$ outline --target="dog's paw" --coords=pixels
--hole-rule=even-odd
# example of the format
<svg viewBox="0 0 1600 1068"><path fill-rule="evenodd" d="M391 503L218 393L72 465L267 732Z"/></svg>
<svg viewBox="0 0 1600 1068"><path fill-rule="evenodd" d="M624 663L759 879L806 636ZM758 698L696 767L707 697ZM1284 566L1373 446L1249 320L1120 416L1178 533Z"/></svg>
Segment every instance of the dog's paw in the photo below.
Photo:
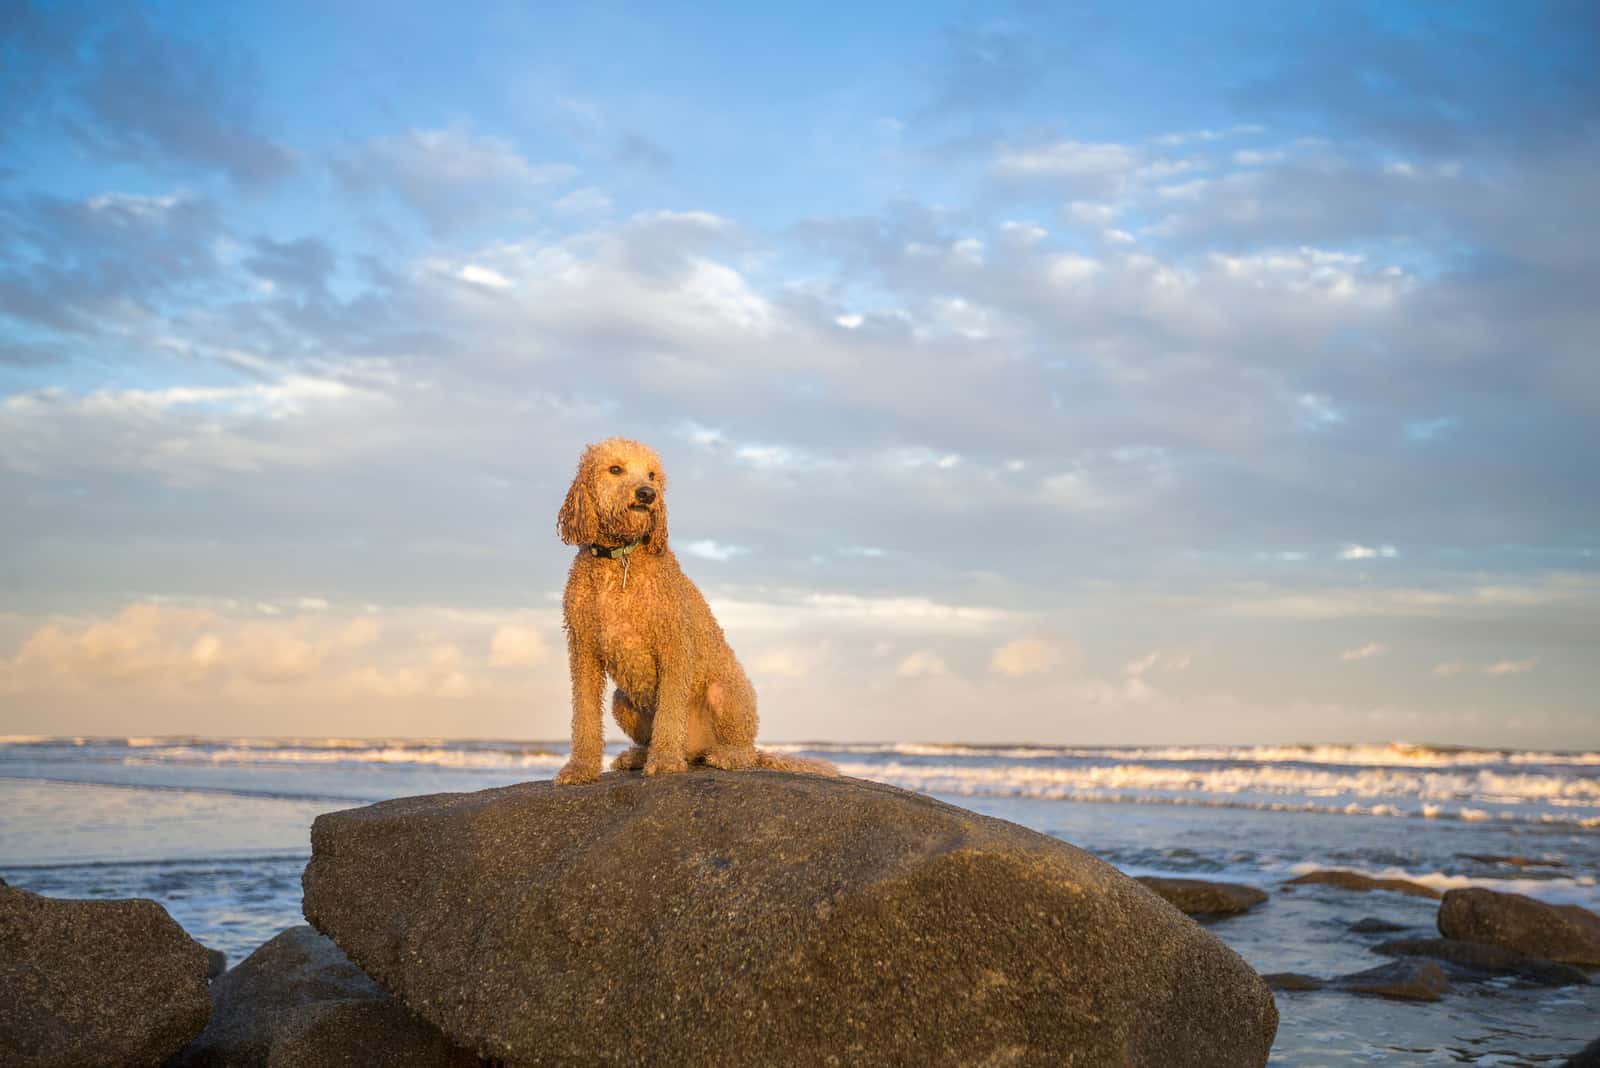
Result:
<svg viewBox="0 0 1600 1068"><path fill-rule="evenodd" d="M601 765L597 762L580 762L570 761L557 772L554 780L557 785L579 784L597 781L601 773Z"/></svg>
<svg viewBox="0 0 1600 1068"><path fill-rule="evenodd" d="M645 766L647 758L647 748L643 746L633 746L618 755L611 764L613 770L622 771L637 770Z"/></svg>
<svg viewBox="0 0 1600 1068"><path fill-rule="evenodd" d="M688 763L682 755L670 757L660 756L652 752L645 762L643 770L645 775L651 776L684 772L688 770Z"/></svg>

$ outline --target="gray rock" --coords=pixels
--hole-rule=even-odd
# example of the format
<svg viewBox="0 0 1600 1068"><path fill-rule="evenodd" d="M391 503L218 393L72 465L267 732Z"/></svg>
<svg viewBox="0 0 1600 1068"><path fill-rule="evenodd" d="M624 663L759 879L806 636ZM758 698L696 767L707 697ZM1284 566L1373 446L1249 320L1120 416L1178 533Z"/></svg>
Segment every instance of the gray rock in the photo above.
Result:
<svg viewBox="0 0 1600 1068"><path fill-rule="evenodd" d="M1527 957L1503 947L1440 938L1392 940L1372 947L1375 952L1390 956L1424 957L1444 961L1462 968L1490 975L1510 975L1545 986L1586 985L1589 981L1585 971L1571 965Z"/></svg>
<svg viewBox="0 0 1600 1068"><path fill-rule="evenodd" d="M1361 891L1385 890L1415 896L1437 899L1441 897L1440 891L1425 885L1402 879L1392 878L1375 878L1351 871L1339 869L1312 871L1289 881L1286 885L1322 884L1335 886L1346 890Z"/></svg>
<svg viewBox="0 0 1600 1068"><path fill-rule="evenodd" d="M1321 990L1325 985L1324 981L1316 977L1300 973L1285 972L1265 974L1260 976L1270 989L1291 992L1300 992Z"/></svg>
<svg viewBox="0 0 1600 1068"><path fill-rule="evenodd" d="M1451 982L1444 969L1436 961L1409 958L1330 981L1330 985L1358 994L1383 997L1395 1000L1435 1002L1451 990Z"/></svg>
<svg viewBox="0 0 1600 1068"><path fill-rule="evenodd" d="M1600 916L1576 905L1550 905L1525 896L1474 888L1448 891L1438 913L1438 929L1447 938L1500 946L1530 957L1583 966L1600 966Z"/></svg>
<svg viewBox="0 0 1600 1068"><path fill-rule="evenodd" d="M1179 878L1144 876L1136 880L1187 915L1199 917L1219 917L1242 913L1269 899L1266 892L1248 885Z"/></svg>
<svg viewBox="0 0 1600 1068"><path fill-rule="evenodd" d="M1394 923L1373 917L1365 917L1350 925L1349 930L1354 933L1393 933L1408 929L1407 925Z"/></svg>
<svg viewBox="0 0 1600 1068"><path fill-rule="evenodd" d="M157 902L146 900L56 900L9 887L0 887L0 1063L12 1068L72 1065L76 1068L158 1066L202 1030L210 1012L206 977L208 961L205 949L188 936Z"/></svg>
<svg viewBox="0 0 1600 1068"><path fill-rule="evenodd" d="M227 969L227 957L225 953L210 947L206 947L208 958L208 966L207 979L215 979L224 973Z"/></svg>
<svg viewBox="0 0 1600 1068"><path fill-rule="evenodd" d="M306 915L378 981L455 1041L510 1064L881 1065L1264 1064L1278 1023L1270 993L1248 965L1202 928L1105 863L1052 838L882 784L783 773L698 771L658 778L615 773L582 787L534 783L481 792L402 799L318 817L304 882Z"/></svg>
<svg viewBox="0 0 1600 1068"><path fill-rule="evenodd" d="M346 958L333 942L304 925L275 936L210 985L214 1011L206 1030L171 1062L168 1068L274 1068L293 1065L375 1065L437 1068L477 1066L478 1058L449 1044L437 1030L416 1019Z"/></svg>

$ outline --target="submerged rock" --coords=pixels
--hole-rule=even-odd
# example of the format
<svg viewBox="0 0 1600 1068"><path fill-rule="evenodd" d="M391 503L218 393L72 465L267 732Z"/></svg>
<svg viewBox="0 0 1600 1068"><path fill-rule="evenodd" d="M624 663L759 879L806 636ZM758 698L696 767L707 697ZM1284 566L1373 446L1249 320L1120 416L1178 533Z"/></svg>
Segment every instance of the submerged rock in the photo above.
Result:
<svg viewBox="0 0 1600 1068"><path fill-rule="evenodd" d="M1441 1000L1442 996L1451 990L1451 982L1444 969L1435 961L1409 958L1333 980L1330 984L1354 993L1391 999L1432 1002Z"/></svg>
<svg viewBox="0 0 1600 1068"><path fill-rule="evenodd" d="M1263 1065L1278 1023L1270 993L1249 966L1213 936L1112 867L1058 840L882 784L811 776L703 770L659 778L617 773L582 787L534 783L475 793L401 799L317 818L305 881L305 914L381 984L458 1043L511 1064L693 1064L1005 1065L1109 1064Z"/></svg>
<svg viewBox="0 0 1600 1068"><path fill-rule="evenodd" d="M1338 869L1312 871L1288 881L1287 885L1324 884L1355 891L1367 891L1384 890L1433 899L1438 899L1442 896L1440 891L1422 884L1398 878L1375 878L1351 871Z"/></svg>
<svg viewBox="0 0 1600 1068"><path fill-rule="evenodd" d="M1209 917L1233 915L1242 913L1268 899L1267 893L1253 886L1182 878L1157 877L1143 876L1136 880L1188 915Z"/></svg>
<svg viewBox="0 0 1600 1068"><path fill-rule="evenodd" d="M1491 975L1510 975L1545 986L1586 985L1589 981L1585 971L1574 966L1525 956L1503 947L1448 939L1404 939L1385 942L1373 947L1374 952L1389 956L1424 957L1444 961L1462 968Z"/></svg>
<svg viewBox="0 0 1600 1068"><path fill-rule="evenodd" d="M169 1064L168 1068L288 1068L292 1066L383 1065L392 1068L466 1068L480 1064L475 1056L448 1043L438 1031L414 1017L353 964L332 941L303 925L281 932L212 984L213 1015L204 1032Z"/></svg>
<svg viewBox="0 0 1600 1068"><path fill-rule="evenodd" d="M1300 992L1321 990L1326 985L1324 981L1316 977L1300 973L1285 972L1265 974L1260 976L1270 989L1291 992Z"/></svg>
<svg viewBox="0 0 1600 1068"><path fill-rule="evenodd" d="M208 954L154 900L55 900L11 887L0 887L0 1063L12 1068L72 1065L76 1068L158 1066L202 1030L211 1011L207 991Z"/></svg>
<svg viewBox="0 0 1600 1068"><path fill-rule="evenodd" d="M1448 891L1438 913L1438 929L1448 938L1505 947L1524 955L1569 964L1600 967L1600 916L1576 905L1551 905L1522 895L1473 888Z"/></svg>
<svg viewBox="0 0 1600 1068"><path fill-rule="evenodd" d="M1407 925L1390 922L1373 917L1365 917L1350 925L1349 930L1354 933L1393 933L1409 929Z"/></svg>

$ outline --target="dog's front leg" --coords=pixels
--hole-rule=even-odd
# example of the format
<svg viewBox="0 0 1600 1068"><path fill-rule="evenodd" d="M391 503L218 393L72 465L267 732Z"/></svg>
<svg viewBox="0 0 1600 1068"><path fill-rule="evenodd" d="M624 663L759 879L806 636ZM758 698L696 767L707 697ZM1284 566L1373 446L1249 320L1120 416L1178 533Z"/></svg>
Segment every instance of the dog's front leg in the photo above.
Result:
<svg viewBox="0 0 1600 1068"><path fill-rule="evenodd" d="M601 774L604 740L601 699L604 681L604 669L594 642L574 629L568 629L569 660L572 688L572 741L570 758L555 776L556 784L586 783L596 781Z"/></svg>
<svg viewBox="0 0 1600 1068"><path fill-rule="evenodd" d="M663 664L659 678L657 705L647 758L643 769L646 776L687 771L686 751L690 690L688 674L680 668L675 670L673 664Z"/></svg>

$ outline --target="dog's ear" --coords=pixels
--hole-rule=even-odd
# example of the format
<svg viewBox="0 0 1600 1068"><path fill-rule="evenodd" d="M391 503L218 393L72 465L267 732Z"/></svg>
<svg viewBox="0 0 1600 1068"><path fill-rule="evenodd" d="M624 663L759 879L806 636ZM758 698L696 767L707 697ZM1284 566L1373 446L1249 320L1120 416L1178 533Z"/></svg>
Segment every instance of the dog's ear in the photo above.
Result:
<svg viewBox="0 0 1600 1068"><path fill-rule="evenodd" d="M596 502L592 488L590 456L586 451L558 515L557 530L562 542L572 545L592 545L598 538L598 519Z"/></svg>
<svg viewBox="0 0 1600 1068"><path fill-rule="evenodd" d="M658 555L665 551L668 546L668 515L666 501L666 476L661 472L657 486L657 496L655 516L655 522L646 545L647 550Z"/></svg>

